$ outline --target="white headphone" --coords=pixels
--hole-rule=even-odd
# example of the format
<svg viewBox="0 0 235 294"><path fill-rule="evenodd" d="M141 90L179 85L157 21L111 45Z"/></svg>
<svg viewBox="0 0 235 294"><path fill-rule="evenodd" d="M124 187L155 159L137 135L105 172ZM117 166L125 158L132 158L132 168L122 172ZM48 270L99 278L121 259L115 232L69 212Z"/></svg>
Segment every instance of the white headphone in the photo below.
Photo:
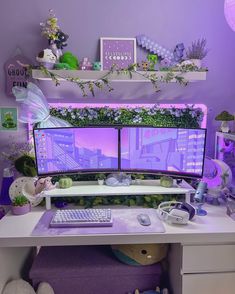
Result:
<svg viewBox="0 0 235 294"><path fill-rule="evenodd" d="M172 224L187 224L187 222L193 218L195 214L195 210L193 206L187 203L173 201L170 201L166 202L162 202L158 207L158 215L162 220Z"/></svg>

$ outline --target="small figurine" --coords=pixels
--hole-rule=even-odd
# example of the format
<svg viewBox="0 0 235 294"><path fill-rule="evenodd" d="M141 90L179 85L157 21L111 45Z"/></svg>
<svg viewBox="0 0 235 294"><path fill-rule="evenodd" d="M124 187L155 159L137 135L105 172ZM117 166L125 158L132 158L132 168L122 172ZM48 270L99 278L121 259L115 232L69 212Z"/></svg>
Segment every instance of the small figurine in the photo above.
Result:
<svg viewBox="0 0 235 294"><path fill-rule="evenodd" d="M92 65L88 58L86 57L85 57L82 62L80 68L82 70L92 70Z"/></svg>
<svg viewBox="0 0 235 294"><path fill-rule="evenodd" d="M142 70L147 71L149 68L149 63L144 61L141 63L142 69Z"/></svg>
<svg viewBox="0 0 235 294"><path fill-rule="evenodd" d="M67 43L64 43L68 40L69 36L69 35L66 34L59 30L56 34L56 40L54 42L56 45L58 49L62 49L67 46Z"/></svg>
<svg viewBox="0 0 235 294"><path fill-rule="evenodd" d="M97 61L93 63L93 70L100 71L101 69L101 62Z"/></svg>
<svg viewBox="0 0 235 294"><path fill-rule="evenodd" d="M46 68L49 69L53 69L55 64L57 60L56 56L52 51L51 49L45 49L41 51L40 51L37 57L36 58L37 61Z"/></svg>
<svg viewBox="0 0 235 294"><path fill-rule="evenodd" d="M154 71L155 69L155 65L156 65L158 60L158 56L155 54L149 54L147 55L147 59L149 62L149 70Z"/></svg>
<svg viewBox="0 0 235 294"><path fill-rule="evenodd" d="M185 48L183 43L179 43L181 44L177 44L173 52L174 56L174 60L178 63L182 62L184 52Z"/></svg>

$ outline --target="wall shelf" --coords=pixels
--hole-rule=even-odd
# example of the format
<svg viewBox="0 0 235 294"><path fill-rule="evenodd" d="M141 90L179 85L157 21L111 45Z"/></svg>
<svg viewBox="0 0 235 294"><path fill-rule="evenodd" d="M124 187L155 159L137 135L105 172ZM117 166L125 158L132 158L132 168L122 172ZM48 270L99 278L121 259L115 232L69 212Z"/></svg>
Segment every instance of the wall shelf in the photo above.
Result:
<svg viewBox="0 0 235 294"><path fill-rule="evenodd" d="M88 81L88 80L92 81L100 79L110 71L104 70L105 71L83 70L49 70L53 73L59 75L58 80L63 80L67 77L74 78L79 78L84 81ZM109 80L115 82L150 82L150 80L141 75L148 74L155 74L159 77L164 77L169 71L141 71L132 73L132 78L130 78L128 74L120 74L114 73L109 76ZM187 72L183 73L179 72L172 72L175 74L183 77L190 82L206 80L207 71L195 71L193 72ZM49 77L40 70L33 69L32 72L32 78L39 80L51 80L51 78ZM172 82L176 82L173 79Z"/></svg>

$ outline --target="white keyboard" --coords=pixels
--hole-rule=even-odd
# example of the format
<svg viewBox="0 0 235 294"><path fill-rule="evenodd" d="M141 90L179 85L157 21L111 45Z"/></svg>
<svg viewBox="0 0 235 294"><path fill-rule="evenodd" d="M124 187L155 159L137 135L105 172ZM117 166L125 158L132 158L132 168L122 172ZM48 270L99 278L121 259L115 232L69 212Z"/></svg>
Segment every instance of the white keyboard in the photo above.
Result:
<svg viewBox="0 0 235 294"><path fill-rule="evenodd" d="M50 227L54 227L58 228L63 227L94 227L111 226L113 225L111 209L66 209L62 210L57 210L54 215L50 223Z"/></svg>

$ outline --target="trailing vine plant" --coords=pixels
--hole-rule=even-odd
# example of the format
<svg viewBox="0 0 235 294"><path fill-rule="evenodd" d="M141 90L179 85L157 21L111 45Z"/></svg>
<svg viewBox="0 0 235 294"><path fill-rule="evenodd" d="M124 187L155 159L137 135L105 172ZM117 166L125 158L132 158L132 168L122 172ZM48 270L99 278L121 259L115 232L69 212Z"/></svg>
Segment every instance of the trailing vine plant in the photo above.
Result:
<svg viewBox="0 0 235 294"><path fill-rule="evenodd" d="M156 92L160 91L159 83L167 83L175 81L181 85L185 86L188 84L188 80L184 77L184 73L192 71L206 71L206 69L200 69L192 65L188 65L180 67L170 68L163 68L159 71L154 72L152 71L139 71L140 66L137 64L133 64L124 69L120 69L115 65L107 72L100 78L95 80L87 80L85 81L78 77L63 76L59 70L50 70L42 66L39 67L39 70L46 76L52 79L56 86L60 85L60 80L62 79L75 84L79 87L84 97L88 95L89 92L93 96L95 96L95 89L106 90L110 92L114 90L110 83L112 79L113 74L119 75L123 75L127 76L131 79L133 78L133 74L138 75L148 80L152 83L153 87ZM162 75L156 74L162 71Z"/></svg>

